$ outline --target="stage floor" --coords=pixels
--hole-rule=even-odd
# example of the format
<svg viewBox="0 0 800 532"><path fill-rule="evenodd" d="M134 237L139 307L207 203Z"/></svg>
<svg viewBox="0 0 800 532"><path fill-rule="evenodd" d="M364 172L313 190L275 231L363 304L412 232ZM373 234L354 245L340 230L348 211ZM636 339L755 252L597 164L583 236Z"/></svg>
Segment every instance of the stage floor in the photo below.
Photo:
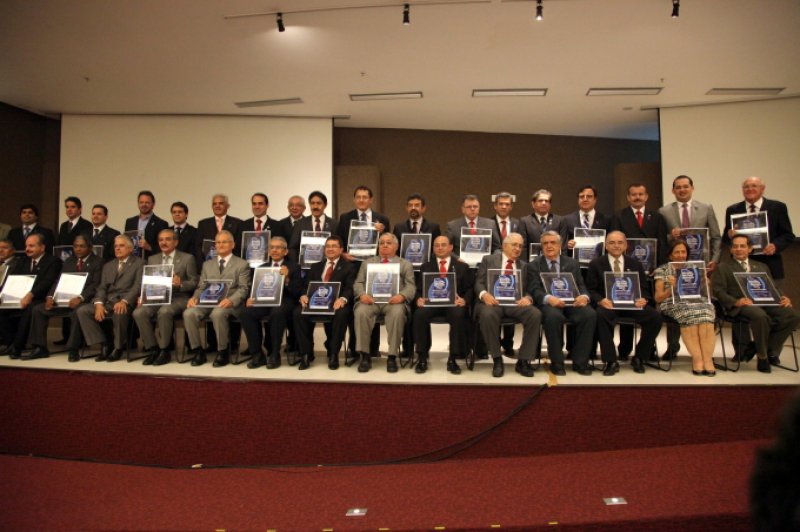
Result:
<svg viewBox="0 0 800 532"><path fill-rule="evenodd" d="M448 335L446 326L435 326L433 330L433 341L428 372L420 375L407 366L394 374L387 373L385 331L382 331L381 357L373 359L372 370L364 374L357 372L357 364L351 367L344 366L344 355L340 353L340 368L335 371L328 370L325 352L316 352L316 360L308 370L299 371L297 367L288 365L284 354L281 367L273 370L264 368L248 369L245 364L216 368L212 367L213 353L205 365L198 367L176 363L174 355L172 363L157 367L142 365L142 359L129 363L124 360L112 363L97 362L91 357L76 363L68 363L66 353L53 353L49 358L27 361L10 359L6 356L0 357L0 366L79 371L126 373L172 377L324 382L383 384L448 385L480 385L503 386L536 385L547 383L551 385L612 386L694 385L711 386L752 385L800 385L800 373L773 367L771 375L757 372L755 360L743 364L738 372L718 370L715 378L694 376L691 371L691 361L683 345L669 373L648 367L643 375L635 373L628 362L621 362L620 372L612 377L606 377L599 371L588 377L572 372L568 363L566 376L558 377L547 371L546 358L533 378L522 377L514 371L514 359L506 358L505 377L493 378L491 374L491 360L477 360L474 371L467 370L463 360L458 362L463 372L459 375L452 375L446 371ZM783 363L790 366L794 363L791 344L787 344L782 355ZM325 338L322 327L315 327L315 346L322 346ZM730 343L730 331L726 329L724 334L728 356L732 356L733 349ZM663 352L666 345L666 328L658 338L659 352ZM718 341L716 348L717 361L721 363L722 349ZM515 336L518 348L522 334L519 329ZM546 357L546 343L543 339L543 357ZM59 332L52 328L50 333L52 338Z"/></svg>

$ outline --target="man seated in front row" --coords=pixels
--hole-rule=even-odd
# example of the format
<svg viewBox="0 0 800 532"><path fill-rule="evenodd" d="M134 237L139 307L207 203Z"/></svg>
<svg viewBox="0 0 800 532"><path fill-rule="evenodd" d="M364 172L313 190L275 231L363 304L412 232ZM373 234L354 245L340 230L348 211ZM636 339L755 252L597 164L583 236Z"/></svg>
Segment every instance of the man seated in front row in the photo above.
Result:
<svg viewBox="0 0 800 532"><path fill-rule="evenodd" d="M473 293L473 280L467 264L452 256L453 246L447 234L435 238L432 245L434 257L428 262L422 265L420 271L421 282L417 288L416 301L417 307L413 319L414 337L419 358L415 371L421 374L427 370L431 339L431 319L438 316L446 316L449 326L449 357L447 361L447 370L454 374L460 374L461 370L457 362L457 357L465 355L467 348L467 337L469 309ZM449 287L450 291L455 289L455 306L429 306L430 294L425 293L425 274L440 274L444 279L449 272L455 273L455 287Z"/></svg>
<svg viewBox="0 0 800 532"><path fill-rule="evenodd" d="M612 376L619 371L617 352L614 343L614 327L618 318L633 319L641 328L641 336L635 348L635 355L631 361L634 371L638 373L645 373L644 362L653 351L662 323L661 313L649 304L653 301L649 283L646 281L644 271L639 261L630 259L624 256L627 245L627 240L623 232L613 230L606 236L605 254L592 260L588 267L586 285L592 299L596 306L598 335L602 358L606 365L603 374L607 376ZM640 297L630 302L631 309L615 309L610 295L606 293L605 272L618 273L622 275L626 272L638 272Z"/></svg>
<svg viewBox="0 0 800 532"><path fill-rule="evenodd" d="M133 255L133 243L127 235L118 235L114 241L115 260L108 261L103 267L100 282L91 305L82 305L75 311L87 345L101 344L101 353L95 360L113 362L119 360L127 344L131 315L140 292L143 264L143 260ZM112 318L113 343L109 342L100 325L110 313Z"/></svg>
<svg viewBox="0 0 800 532"><path fill-rule="evenodd" d="M333 304L334 313L331 321L324 324L327 339L325 343L327 352L329 369L336 370L339 366L339 355L352 310L353 288L357 272L354 264L342 258L344 247L341 237L332 234L325 242L325 259L312 265L304 280L302 294L299 299L300 305L294 309L294 324L302 359L299 366L300 370L307 369L314 359L314 348L313 335L315 322L307 315L302 315L302 310L308 306L310 302L307 292L310 282L341 282L337 300Z"/></svg>
<svg viewBox="0 0 800 532"><path fill-rule="evenodd" d="M64 262L61 270L61 274L86 273L86 279L80 294L70 298L66 303L55 301L55 291L58 284L58 279L53 283L44 303L39 303L33 308L31 320L31 329L28 342L33 346L33 351L22 359L46 358L50 355L47 347L47 330L50 317L59 316L70 318L70 329L66 345L69 362L79 362L79 350L82 345L83 339L79 322L75 315L76 309L85 304L90 306L100 282L102 269L105 263L103 257L92 254L92 244L87 235L79 234L73 240L73 255Z"/></svg>
<svg viewBox="0 0 800 532"><path fill-rule="evenodd" d="M791 299L782 295L780 299L780 306L757 306L752 299L745 296L735 279L734 272L757 272L770 275L768 265L748 258L753 249L747 235L738 234L731 238L731 252L734 262L720 262L712 278L713 293L730 316L742 316L748 320L752 332L758 359L757 370L766 373L772 372L770 366L780 364L779 357L785 341L800 322L800 313L792 307Z"/></svg>
<svg viewBox="0 0 800 532"><path fill-rule="evenodd" d="M582 375L591 375L592 371L588 363L595 330L596 315L590 304L591 300L585 285L578 261L565 255L561 255L562 242L560 234L553 230L546 230L541 237L541 255L528 265L528 289L543 316L543 326L547 342L550 371L556 375L566 375L564 364L563 343L563 326L567 322L575 326L575 341L572 351L573 370ZM570 273L575 281L578 294L573 301L568 302L546 290L541 273Z"/></svg>
<svg viewBox="0 0 800 532"><path fill-rule="evenodd" d="M530 361L534 357L538 342L538 337L542 314L533 304L533 298L527 293L524 263L520 259L523 246L523 237L518 233L509 233L502 243L502 252L484 256L478 268L475 280L475 293L479 301L475 309L481 331L493 360L493 376L498 378L504 375L503 355L501 350L500 335L501 321L503 317L513 318L523 324L523 339L518 355L515 371L525 377L534 377L534 371ZM497 276L490 286L489 274L491 271L498 272ZM518 281L522 286L514 286Z"/></svg>
<svg viewBox="0 0 800 532"><path fill-rule="evenodd" d="M387 371L393 373L398 371L397 359L410 305L416 291L413 268L410 262L397 256L399 241L393 233L385 233L380 236L378 244L378 256L371 257L363 261L354 284L354 296L356 300L354 315L356 339L356 349L360 354L361 358L358 371L363 373L371 370L370 347L370 338L378 315L384 315L389 347L387 366ZM388 278L387 286L376 287L381 279L373 280L372 286L368 286L367 272L370 266L379 264L399 264L399 283L394 286L393 279ZM374 296L378 294L387 296L378 299ZM380 274L376 274L374 278L379 278Z"/></svg>
<svg viewBox="0 0 800 532"><path fill-rule="evenodd" d="M201 343L199 324L202 319L209 317L217 336L218 348L214 365L220 367L228 364L230 355L229 336L229 318L240 314L241 308L248 294L250 279L250 267L246 260L232 254L235 246L233 234L229 231L223 230L217 233L214 240L217 256L203 263L199 282L194 294L189 300L183 315L186 332L189 338L190 351L193 355L192 366L200 366L206 362L206 355ZM226 280L230 281L227 293L218 303L201 306L201 295L213 285L218 285L215 280Z"/></svg>
<svg viewBox="0 0 800 532"><path fill-rule="evenodd" d="M179 238L174 229L164 229L158 233L158 245L161 253L153 253L148 259L148 265L173 265L171 302L160 305L140 305L133 312L133 317L140 332L144 348L148 354L144 361L144 365L162 365L171 361L171 355L169 348L172 340L175 318L181 315L197 285L198 277L195 256L178 250ZM159 337L157 341L152 321L155 316L157 322Z"/></svg>

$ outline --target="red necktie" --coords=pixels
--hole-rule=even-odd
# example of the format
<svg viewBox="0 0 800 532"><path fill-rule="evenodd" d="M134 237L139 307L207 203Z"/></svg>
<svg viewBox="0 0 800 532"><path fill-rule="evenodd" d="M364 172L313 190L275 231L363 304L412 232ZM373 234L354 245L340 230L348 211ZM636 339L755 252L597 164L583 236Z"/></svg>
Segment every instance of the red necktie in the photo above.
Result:
<svg viewBox="0 0 800 532"><path fill-rule="evenodd" d="M687 202L682 204L681 226L682 228L686 228L690 227L690 220L688 210L688 206Z"/></svg>
<svg viewBox="0 0 800 532"><path fill-rule="evenodd" d="M505 221L501 221L501 235L502 239L505 239L507 235L507 228L506 226L507 222Z"/></svg>
<svg viewBox="0 0 800 532"><path fill-rule="evenodd" d="M83 259L79 259L79 260L77 264L77 268L76 268L78 272L82 272L84 264Z"/></svg>
<svg viewBox="0 0 800 532"><path fill-rule="evenodd" d="M636 213L636 218L639 228L642 228L643 226L643 216L641 212L641 210L637 210Z"/></svg>
<svg viewBox="0 0 800 532"><path fill-rule="evenodd" d="M334 262L330 261L328 266L325 272L323 279L325 282L329 282L331 279L333 275L334 267Z"/></svg>
<svg viewBox="0 0 800 532"><path fill-rule="evenodd" d="M317 232L321 232L321 229L320 220L318 216L316 219L315 231Z"/></svg>
<svg viewBox="0 0 800 532"><path fill-rule="evenodd" d="M505 271L504 273L508 275L513 274L514 268L514 261L510 259L507 262L506 266Z"/></svg>
<svg viewBox="0 0 800 532"><path fill-rule="evenodd" d="M262 230L262 222L259 218L256 222L257 222L256 229L254 229L258 232L261 232Z"/></svg>
<svg viewBox="0 0 800 532"><path fill-rule="evenodd" d="M385 264L389 263L389 259L385 258L380 261L384 264Z"/></svg>
<svg viewBox="0 0 800 532"><path fill-rule="evenodd" d="M440 260L440 273L441 273L440 277L446 277L446 275L445 275L447 271L446 265L447 261L445 260Z"/></svg>
<svg viewBox="0 0 800 532"><path fill-rule="evenodd" d="M469 223L470 231L471 234L476 234L475 225L474 221L470 221Z"/></svg>

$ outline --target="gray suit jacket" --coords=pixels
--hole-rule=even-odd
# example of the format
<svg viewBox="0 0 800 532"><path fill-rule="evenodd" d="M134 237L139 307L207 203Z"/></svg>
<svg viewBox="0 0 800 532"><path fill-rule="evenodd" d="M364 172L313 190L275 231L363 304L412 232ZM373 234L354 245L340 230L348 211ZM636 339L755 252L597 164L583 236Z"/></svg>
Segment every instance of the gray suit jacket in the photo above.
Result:
<svg viewBox="0 0 800 532"><path fill-rule="evenodd" d="M181 284L176 290L173 286L173 301L180 300L188 300L191 295L197 287L198 280L198 276L195 257L188 253L176 250L173 260L174 272L181 280ZM162 252L149 256L148 265L158 265L162 264Z"/></svg>
<svg viewBox="0 0 800 532"><path fill-rule="evenodd" d="M711 205L699 202L693 199L691 202L690 215L690 227L709 228L709 240L711 261L718 263L720 258L721 235L717 219L712 206ZM666 222L668 231L681 227L681 219L680 206L677 201L659 208L659 212L664 218Z"/></svg>
<svg viewBox="0 0 800 532"><path fill-rule="evenodd" d="M416 288L413 267L409 261L396 256L389 259L390 263L400 263L400 272L399 293L404 296L406 300L406 304L410 304L414 299L416 292ZM357 304L360 296L367 293L366 282L368 264L381 263L381 257L375 256L367 259L363 261L360 268L353 286L354 297Z"/></svg>
<svg viewBox="0 0 800 532"><path fill-rule="evenodd" d="M103 266L100 283L96 290L93 303L114 304L122 300L126 301L130 310L134 309L141 289L141 281L144 263L142 259L131 255L127 260L121 272L117 272L119 261L115 259L108 262Z"/></svg>
<svg viewBox="0 0 800 532"><path fill-rule="evenodd" d="M506 264L502 253L498 252L484 257L478 267L474 283L476 299L479 299L482 292L487 291L491 292L490 288L487 284L488 270L501 270L505 268ZM532 297L528 295L527 280L527 264L519 258L515 263L515 267L520 273L521 291L522 297Z"/></svg>
<svg viewBox="0 0 800 532"><path fill-rule="evenodd" d="M219 272L219 268L218 257L204 262L202 267L199 281L193 297L198 299L210 280L221 279L228 279L232 281L228 293L227 297L233 304L236 307L240 306L247 298L249 294L251 273L248 262L241 258L231 254L222 273Z"/></svg>
<svg viewBox="0 0 800 532"><path fill-rule="evenodd" d="M712 286L713 296L720 301L727 314L734 316L740 312L740 307L735 306L736 301L745 296L735 279L734 273L745 271L736 259L729 262L723 262L719 264L717 269L712 276ZM751 272L760 272L769 273L769 268L764 264L749 258L748 260Z"/></svg>
<svg viewBox="0 0 800 532"><path fill-rule="evenodd" d="M458 254L460 250L461 229L469 227L465 217L461 216L448 222L446 232L454 246L454 253ZM502 247L500 239L500 235L495 220L478 216L475 221L476 228L487 229L492 230L492 244L491 251L493 252Z"/></svg>

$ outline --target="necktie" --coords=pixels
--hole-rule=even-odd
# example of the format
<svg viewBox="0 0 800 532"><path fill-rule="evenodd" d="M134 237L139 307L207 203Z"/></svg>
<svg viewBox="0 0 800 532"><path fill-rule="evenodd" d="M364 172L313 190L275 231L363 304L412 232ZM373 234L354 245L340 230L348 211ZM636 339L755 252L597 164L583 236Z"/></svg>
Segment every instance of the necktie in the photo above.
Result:
<svg viewBox="0 0 800 532"><path fill-rule="evenodd" d="M748 263L745 259L744 261L740 261L740 263L742 267L745 272L749 272Z"/></svg>
<svg viewBox="0 0 800 532"><path fill-rule="evenodd" d="M589 220L589 216L588 213L584 213L583 216L583 222L582 224L584 228L590 228Z"/></svg>
<svg viewBox="0 0 800 532"><path fill-rule="evenodd" d="M99 229L95 228L94 231L94 238L97 238L99 234Z"/></svg>
<svg viewBox="0 0 800 532"><path fill-rule="evenodd" d="M334 262L330 261L324 275L323 280L328 283L331 279L333 275L334 267Z"/></svg>
<svg viewBox="0 0 800 532"><path fill-rule="evenodd" d="M756 206L753 204L751 204L750 207L750 213L755 213L756 211Z"/></svg>
<svg viewBox="0 0 800 532"><path fill-rule="evenodd" d="M225 261L224 259L220 259L219 262L219 270L220 274L222 274L224 270L225 266Z"/></svg>
<svg viewBox="0 0 800 532"><path fill-rule="evenodd" d="M37 260L33 260L31 264L31 272L34 273L35 273L37 269L37 265L38 261Z"/></svg>
<svg viewBox="0 0 800 532"><path fill-rule="evenodd" d="M218 232L223 230L223 220L218 218L217 220L216 218L216 225Z"/></svg>
<svg viewBox="0 0 800 532"><path fill-rule="evenodd" d="M615 258L614 261L613 269L614 273L622 273L620 262L618 258Z"/></svg>
<svg viewBox="0 0 800 532"><path fill-rule="evenodd" d="M504 273L508 275L513 274L514 268L514 261L510 259L508 259L506 264L505 271Z"/></svg>
<svg viewBox="0 0 800 532"><path fill-rule="evenodd" d="M683 228L687 228L690 226L690 222L688 210L688 203L683 203L682 206L681 223L681 227Z"/></svg>
<svg viewBox="0 0 800 532"><path fill-rule="evenodd" d="M441 274L440 277L444 277L447 275L445 275L447 271L446 265L447 261L445 260L440 260L440 267L439 269Z"/></svg>
<svg viewBox="0 0 800 532"><path fill-rule="evenodd" d="M259 219L255 221L257 222L255 230L258 232L261 232L262 230L262 221Z"/></svg>
<svg viewBox="0 0 800 532"><path fill-rule="evenodd" d="M643 216L641 210L637 210L636 213L636 218L639 228L642 228L643 226Z"/></svg>
<svg viewBox="0 0 800 532"><path fill-rule="evenodd" d="M321 232L321 228L320 219L321 218L317 217L314 219L316 220L315 229L316 232Z"/></svg>
<svg viewBox="0 0 800 532"><path fill-rule="evenodd" d="M470 231L471 234L476 234L475 225L474 221L470 221L469 223Z"/></svg>
<svg viewBox="0 0 800 532"><path fill-rule="evenodd" d="M558 262L554 260L552 261L550 261L550 272L554 273L558 273Z"/></svg>
<svg viewBox="0 0 800 532"><path fill-rule="evenodd" d="M31 230L30 226L25 226L23 231L25 239L26 238L30 235Z"/></svg>
<svg viewBox="0 0 800 532"><path fill-rule="evenodd" d="M278 263L273 261L272 266L272 267L277 268L279 267L279 264Z"/></svg>
<svg viewBox="0 0 800 532"><path fill-rule="evenodd" d="M412 222L412 232L416 234L417 232L418 234L418 225L416 221Z"/></svg>
<svg viewBox="0 0 800 532"><path fill-rule="evenodd" d="M385 264L389 263L389 259L385 258L384 257L381 261L381 263Z"/></svg>
<svg viewBox="0 0 800 532"><path fill-rule="evenodd" d="M84 267L84 263L83 259L79 259L77 263L77 265L76 269L78 272L82 272Z"/></svg>
<svg viewBox="0 0 800 532"><path fill-rule="evenodd" d="M547 218L544 216L543 216L539 219L541 227L544 228L547 224Z"/></svg>
<svg viewBox="0 0 800 532"><path fill-rule="evenodd" d="M68 228L69 232L73 232L72 231L75 225L73 222L69 222Z"/></svg>
<svg viewBox="0 0 800 532"><path fill-rule="evenodd" d="M502 239L505 239L507 235L507 223L504 219L504 221L501 221L501 235Z"/></svg>
<svg viewBox="0 0 800 532"><path fill-rule="evenodd" d="M124 262L123 261L119 261L118 264L118 274L122 272L124 266Z"/></svg>
<svg viewBox="0 0 800 532"><path fill-rule="evenodd" d="M182 230L182 228L176 225L174 229L178 237L180 237Z"/></svg>
<svg viewBox="0 0 800 532"><path fill-rule="evenodd" d="M367 221L366 213L361 213L360 218L361 221L363 222Z"/></svg>
<svg viewBox="0 0 800 532"><path fill-rule="evenodd" d="M162 264L165 265L169 265L170 263L170 256L168 255L163 255L162 258Z"/></svg>

